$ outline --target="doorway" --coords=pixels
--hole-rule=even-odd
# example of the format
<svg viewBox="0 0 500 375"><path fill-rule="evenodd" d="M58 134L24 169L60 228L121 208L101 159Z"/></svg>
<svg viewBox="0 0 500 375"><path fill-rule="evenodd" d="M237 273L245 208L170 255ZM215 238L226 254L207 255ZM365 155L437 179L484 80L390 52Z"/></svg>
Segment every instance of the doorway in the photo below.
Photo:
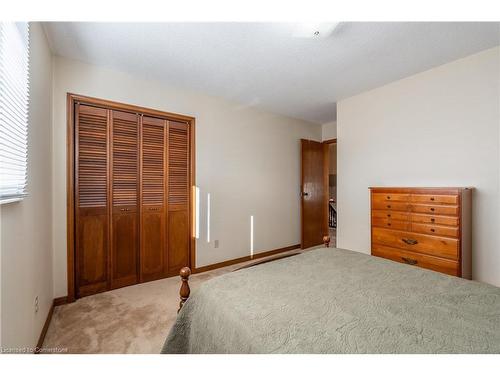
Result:
<svg viewBox="0 0 500 375"><path fill-rule="evenodd" d="M336 171L337 163L337 148L336 139L329 140L321 142L311 140L301 139L301 146L301 248L307 248L323 244L325 235L330 237L330 246L335 247L336 243L337 213L337 201L336 197L337 189L337 175Z"/></svg>
<svg viewBox="0 0 500 375"><path fill-rule="evenodd" d="M337 146L336 139L324 142L326 145L326 157L328 166L327 173L328 186L327 190L328 194L328 231L330 238L330 242L333 247L336 247L337 214Z"/></svg>

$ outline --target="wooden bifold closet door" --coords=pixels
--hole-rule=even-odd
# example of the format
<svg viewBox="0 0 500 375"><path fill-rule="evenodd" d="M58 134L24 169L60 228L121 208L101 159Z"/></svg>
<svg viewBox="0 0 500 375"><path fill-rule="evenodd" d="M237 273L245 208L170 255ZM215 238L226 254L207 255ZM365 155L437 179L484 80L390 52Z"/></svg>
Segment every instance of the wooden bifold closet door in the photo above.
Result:
<svg viewBox="0 0 500 375"><path fill-rule="evenodd" d="M175 275L183 266L190 266L191 229L190 202L190 164L191 152L189 123L108 108L76 102L74 109L75 162L74 166L75 184L74 198L75 232L75 293L77 298L107 290Z"/></svg>
<svg viewBox="0 0 500 375"><path fill-rule="evenodd" d="M167 273L170 275L176 274L184 264L189 263L189 253L183 250L189 247L190 230L189 207L189 129L186 123L182 123L169 121L168 126L168 173L169 177L168 182L168 219L167 226L168 250Z"/></svg>
<svg viewBox="0 0 500 375"><path fill-rule="evenodd" d="M75 150L76 156L75 175L76 179L75 204L75 232L76 248L75 265L77 277L77 296L84 296L108 289L109 269L109 222L108 218L109 200L108 187L109 175L109 150L108 111L105 109L82 105L78 105L76 109L76 124L75 128L76 140Z"/></svg>
<svg viewBox="0 0 500 375"><path fill-rule="evenodd" d="M143 117L142 122L142 144L141 148L142 160L142 185L141 256L141 281L149 281L163 277L166 262L165 249L165 170L166 146L166 121L157 118Z"/></svg>
<svg viewBox="0 0 500 375"><path fill-rule="evenodd" d="M138 215L139 145L138 115L119 111L111 111L111 134L112 182L110 186L112 193L111 260L111 288L115 288L138 283Z"/></svg>

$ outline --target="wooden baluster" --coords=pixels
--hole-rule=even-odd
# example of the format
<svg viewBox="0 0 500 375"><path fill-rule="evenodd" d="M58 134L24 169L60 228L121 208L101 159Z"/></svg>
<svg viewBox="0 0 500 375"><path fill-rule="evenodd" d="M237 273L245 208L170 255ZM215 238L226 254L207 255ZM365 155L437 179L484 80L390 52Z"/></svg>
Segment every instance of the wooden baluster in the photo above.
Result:
<svg viewBox="0 0 500 375"><path fill-rule="evenodd" d="M189 276L191 275L191 271L189 267L183 267L180 271L180 275L182 282L180 290L180 302L178 312L180 311L182 307L189 297L190 293L190 289L188 281L189 281Z"/></svg>
<svg viewBox="0 0 500 375"><path fill-rule="evenodd" d="M326 248L327 247L328 249L330 242L330 237L326 235L323 237L323 241Z"/></svg>

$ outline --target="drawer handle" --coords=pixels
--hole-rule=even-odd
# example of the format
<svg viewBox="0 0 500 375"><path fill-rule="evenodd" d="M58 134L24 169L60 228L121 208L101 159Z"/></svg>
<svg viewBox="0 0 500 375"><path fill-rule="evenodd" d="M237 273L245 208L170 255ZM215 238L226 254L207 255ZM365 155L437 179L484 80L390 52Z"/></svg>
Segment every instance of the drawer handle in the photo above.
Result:
<svg viewBox="0 0 500 375"><path fill-rule="evenodd" d="M387 214L387 217L391 217L391 214Z"/></svg>
<svg viewBox="0 0 500 375"><path fill-rule="evenodd" d="M418 241L414 239L411 239L403 238L402 241L409 245L414 245L418 244Z"/></svg>
<svg viewBox="0 0 500 375"><path fill-rule="evenodd" d="M392 198L389 196L387 196L387 200L390 200Z"/></svg>
<svg viewBox="0 0 500 375"><path fill-rule="evenodd" d="M387 223L388 226L391 226L391 223Z"/></svg>
<svg viewBox="0 0 500 375"><path fill-rule="evenodd" d="M435 218L431 218L430 220L431 222L435 222Z"/></svg>
<svg viewBox="0 0 500 375"><path fill-rule="evenodd" d="M130 211L130 209L128 208L124 208L120 209L120 211Z"/></svg>
<svg viewBox="0 0 500 375"><path fill-rule="evenodd" d="M433 197L431 197L430 200L433 201L436 199Z"/></svg>
<svg viewBox="0 0 500 375"><path fill-rule="evenodd" d="M150 211L158 211L161 209L159 208L149 208Z"/></svg>
<svg viewBox="0 0 500 375"><path fill-rule="evenodd" d="M432 228L429 230L434 233L436 231L434 230L436 229Z"/></svg>
<svg viewBox="0 0 500 375"><path fill-rule="evenodd" d="M407 264L411 265L415 265L419 262L417 260L409 258L403 257L402 256L402 260Z"/></svg>
<svg viewBox="0 0 500 375"><path fill-rule="evenodd" d="M388 206L386 207L390 209L391 207L391 205L386 205Z"/></svg>
<svg viewBox="0 0 500 375"><path fill-rule="evenodd" d="M433 207L429 209L432 211L435 211L435 208Z"/></svg>

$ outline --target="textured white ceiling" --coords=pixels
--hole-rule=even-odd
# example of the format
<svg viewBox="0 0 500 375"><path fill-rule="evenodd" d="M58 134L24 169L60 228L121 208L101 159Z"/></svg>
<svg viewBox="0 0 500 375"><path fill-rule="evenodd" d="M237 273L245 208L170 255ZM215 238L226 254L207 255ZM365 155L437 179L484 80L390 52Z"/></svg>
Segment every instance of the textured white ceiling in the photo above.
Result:
<svg viewBox="0 0 500 375"><path fill-rule="evenodd" d="M58 55L124 71L146 78L232 100L243 104L318 123L324 123L336 119L336 104L338 100L500 44L500 23L341 23L332 35L326 38L299 38L295 36L298 25L291 23L46 23L45 27L53 53Z"/></svg>

